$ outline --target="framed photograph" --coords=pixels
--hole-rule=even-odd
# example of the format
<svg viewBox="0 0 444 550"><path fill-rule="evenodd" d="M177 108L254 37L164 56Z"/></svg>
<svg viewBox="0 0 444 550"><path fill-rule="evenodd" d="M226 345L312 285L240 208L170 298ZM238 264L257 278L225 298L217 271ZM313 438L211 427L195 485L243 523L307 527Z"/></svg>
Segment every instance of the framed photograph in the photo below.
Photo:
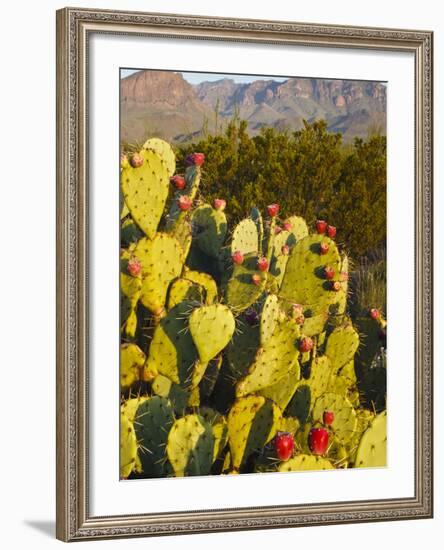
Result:
<svg viewBox="0 0 444 550"><path fill-rule="evenodd" d="M432 517L432 32L66 8L57 12L57 300L57 537L63 541L208 532Z"/></svg>

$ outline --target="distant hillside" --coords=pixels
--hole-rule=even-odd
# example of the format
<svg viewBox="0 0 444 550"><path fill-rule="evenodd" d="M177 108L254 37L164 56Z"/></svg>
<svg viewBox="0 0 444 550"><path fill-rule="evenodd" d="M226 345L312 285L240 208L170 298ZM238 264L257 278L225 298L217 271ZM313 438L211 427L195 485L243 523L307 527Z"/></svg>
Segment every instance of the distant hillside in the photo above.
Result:
<svg viewBox="0 0 444 550"><path fill-rule="evenodd" d="M134 142L144 140L147 136L155 135L176 143L184 143L200 138L203 134L221 131L230 119L236 115L248 121L249 132L253 135L258 133L262 127L267 126L283 129L296 130L302 126L302 118L311 121L322 118L326 120L330 131L342 133L347 142L356 136L366 137L369 132L376 131L386 134L386 88L382 83L357 81L302 78L291 78L282 83L272 80L257 80L247 84L241 84L227 78L214 82L203 82L197 85L191 85L179 73L145 70L133 74L121 80L121 137L124 142Z"/></svg>

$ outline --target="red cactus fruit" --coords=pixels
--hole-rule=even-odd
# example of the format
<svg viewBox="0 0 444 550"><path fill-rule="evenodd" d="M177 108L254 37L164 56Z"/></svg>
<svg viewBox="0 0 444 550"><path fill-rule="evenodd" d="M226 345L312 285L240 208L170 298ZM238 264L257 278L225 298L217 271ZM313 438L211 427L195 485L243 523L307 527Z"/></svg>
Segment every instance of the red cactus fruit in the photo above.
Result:
<svg viewBox="0 0 444 550"><path fill-rule="evenodd" d="M325 234L325 233L327 229L327 222L323 220L317 220L316 223L316 230L318 234Z"/></svg>
<svg viewBox="0 0 444 550"><path fill-rule="evenodd" d="M336 236L336 227L328 225L327 228L327 233L328 237L333 238Z"/></svg>
<svg viewBox="0 0 444 550"><path fill-rule="evenodd" d="M236 265L240 265L243 263L244 259L244 257L242 253L238 250L234 252L231 257L234 264L235 263Z"/></svg>
<svg viewBox="0 0 444 550"><path fill-rule="evenodd" d="M223 199L215 198L217 199L214 199L213 205L216 210L220 210L221 211L225 210L226 205L226 201Z"/></svg>
<svg viewBox="0 0 444 550"><path fill-rule="evenodd" d="M127 266L127 270L130 275L134 277L136 277L140 275L141 271L141 264L139 260L135 257L129 259Z"/></svg>
<svg viewBox="0 0 444 550"><path fill-rule="evenodd" d="M309 447L311 451L314 455L324 455L328 448L329 436L328 431L324 428L312 428L309 433L308 440Z"/></svg>
<svg viewBox="0 0 444 550"><path fill-rule="evenodd" d="M280 207L279 204L273 203L275 204L268 205L267 208L268 215L271 217L276 217L279 212Z"/></svg>
<svg viewBox="0 0 444 550"><path fill-rule="evenodd" d="M290 251L290 247L287 245L283 245L281 249L281 253L284 255L289 255Z"/></svg>
<svg viewBox="0 0 444 550"><path fill-rule="evenodd" d="M323 422L325 426L329 426L333 423L335 416L334 412L326 410L323 414Z"/></svg>
<svg viewBox="0 0 444 550"><path fill-rule="evenodd" d="M192 202L191 198L185 195L181 195L177 200L177 203L180 210L183 211L188 211L192 206Z"/></svg>
<svg viewBox="0 0 444 550"><path fill-rule="evenodd" d="M205 155L202 153L192 153L186 157L186 164L191 165L200 166L204 163L205 159Z"/></svg>
<svg viewBox="0 0 444 550"><path fill-rule="evenodd" d="M323 255L327 254L329 250L329 246L328 243L324 242L321 242L320 245L320 254Z"/></svg>
<svg viewBox="0 0 444 550"><path fill-rule="evenodd" d="M174 176L170 178L170 182L174 185L176 189L181 190L185 189L186 183L184 176L176 175Z"/></svg>
<svg viewBox="0 0 444 550"><path fill-rule="evenodd" d="M286 461L290 459L293 453L295 444L293 436L287 432L278 432L274 440L274 445L277 457L282 461Z"/></svg>
<svg viewBox="0 0 444 550"><path fill-rule="evenodd" d="M313 348L313 340L308 337L304 337L300 340L299 344L299 348L300 352L305 353L311 351Z"/></svg>
<svg viewBox="0 0 444 550"><path fill-rule="evenodd" d="M377 320L380 319L381 315L379 310L377 308L373 308L369 310L369 314L370 316L373 320Z"/></svg>
<svg viewBox="0 0 444 550"><path fill-rule="evenodd" d="M258 259L257 263L257 267L261 272L267 271L268 267L268 261L266 257L262 257Z"/></svg>
<svg viewBox="0 0 444 550"><path fill-rule="evenodd" d="M329 266L325 266L324 271L325 278L328 280L332 280L335 274L335 272L333 268Z"/></svg>
<svg viewBox="0 0 444 550"><path fill-rule="evenodd" d="M143 157L136 153L132 155L130 163L133 168L137 168L143 165L144 160Z"/></svg>

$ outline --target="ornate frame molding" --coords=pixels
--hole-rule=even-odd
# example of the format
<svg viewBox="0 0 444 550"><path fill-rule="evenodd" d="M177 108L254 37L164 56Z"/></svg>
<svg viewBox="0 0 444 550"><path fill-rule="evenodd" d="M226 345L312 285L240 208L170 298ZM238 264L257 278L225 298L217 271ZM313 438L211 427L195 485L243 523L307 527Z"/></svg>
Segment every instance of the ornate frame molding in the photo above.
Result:
<svg viewBox="0 0 444 550"><path fill-rule="evenodd" d="M433 515L432 378L432 184L433 167L432 148L432 98L433 32L425 31L340 26L165 14L156 14L65 8L57 12L57 409L57 538L66 541L105 538L209 532L359 522L428 518ZM416 180L415 245L416 334L415 371L415 455L416 473L414 498L209 511L197 511L130 516L90 517L88 510L87 435L88 431L87 404L87 256L88 240L86 191L87 185L86 78L88 34L92 32L123 34L155 35L193 39L296 44L335 47L345 47L411 52L415 55Z"/></svg>

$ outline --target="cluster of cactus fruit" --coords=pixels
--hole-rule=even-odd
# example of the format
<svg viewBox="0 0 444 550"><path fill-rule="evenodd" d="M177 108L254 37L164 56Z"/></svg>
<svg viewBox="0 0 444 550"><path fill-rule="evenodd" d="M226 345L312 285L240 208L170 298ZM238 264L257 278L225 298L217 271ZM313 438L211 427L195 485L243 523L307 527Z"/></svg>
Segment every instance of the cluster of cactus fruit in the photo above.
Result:
<svg viewBox="0 0 444 550"><path fill-rule="evenodd" d="M121 334L120 371L121 405L120 473L121 479L382 466L386 463L385 340L386 321L378 309L367 310L359 319L351 320L347 310L349 260L335 245L336 228L319 219L310 233L305 220L295 215L281 218L278 204L269 205L265 217L255 208L229 232L223 198L207 204L199 190L205 158L200 152L187 157L185 174L176 174L176 156L168 143L156 138L148 140L139 153L121 157Z"/></svg>

